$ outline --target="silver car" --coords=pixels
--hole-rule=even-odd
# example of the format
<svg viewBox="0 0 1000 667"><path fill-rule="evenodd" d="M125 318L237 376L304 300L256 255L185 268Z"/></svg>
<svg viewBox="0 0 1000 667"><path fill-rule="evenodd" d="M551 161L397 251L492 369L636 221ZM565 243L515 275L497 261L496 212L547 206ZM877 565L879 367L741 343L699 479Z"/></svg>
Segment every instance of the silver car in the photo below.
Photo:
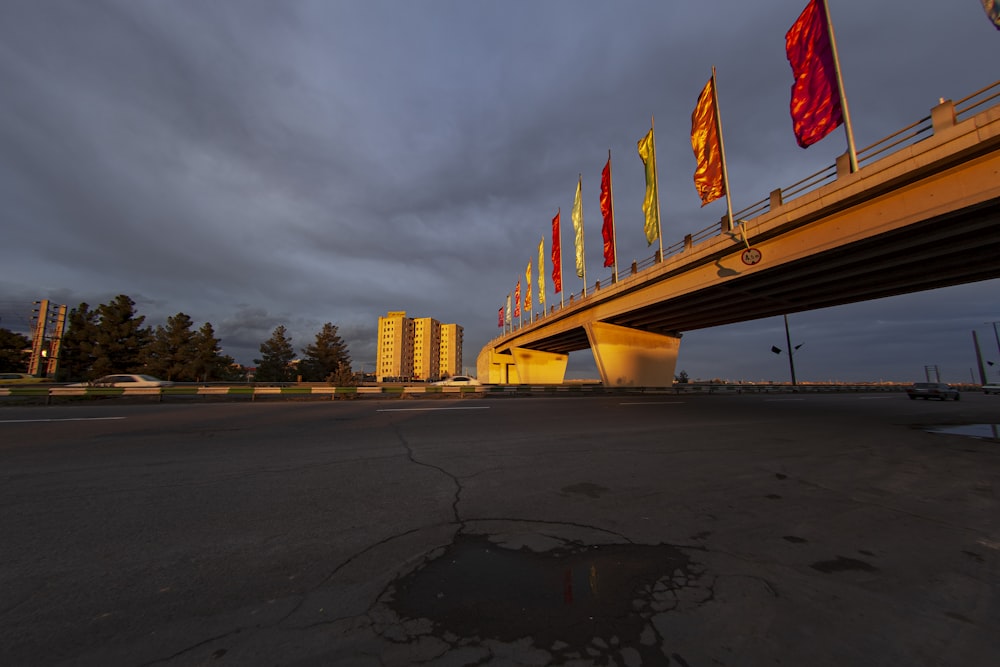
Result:
<svg viewBox="0 0 1000 667"><path fill-rule="evenodd" d="M936 399L944 401L950 398L954 400L960 400L960 394L958 390L945 383L935 383L925 382L923 383L916 383L907 389L907 393L910 399L914 400L918 398L929 399Z"/></svg>

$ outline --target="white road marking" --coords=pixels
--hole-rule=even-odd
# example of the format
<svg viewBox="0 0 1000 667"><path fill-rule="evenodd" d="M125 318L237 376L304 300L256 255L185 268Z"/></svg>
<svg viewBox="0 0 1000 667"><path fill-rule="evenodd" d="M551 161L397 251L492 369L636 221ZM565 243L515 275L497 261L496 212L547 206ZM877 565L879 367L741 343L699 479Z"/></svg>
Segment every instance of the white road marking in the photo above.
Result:
<svg viewBox="0 0 1000 667"><path fill-rule="evenodd" d="M93 417L89 418L73 418L51 419L34 419L12 420L0 420L0 423L33 423L56 422L89 421L123 420L127 417Z"/></svg>
<svg viewBox="0 0 1000 667"><path fill-rule="evenodd" d="M467 407L444 407L440 408L436 407L430 408L403 408L381 409L376 410L376 412L395 412L418 411L436 411L459 410L481 410L490 409L491 406L471 406Z"/></svg>
<svg viewBox="0 0 1000 667"><path fill-rule="evenodd" d="M637 405L665 405L684 404L684 401L659 401L657 402L623 402L618 405L628 406Z"/></svg>

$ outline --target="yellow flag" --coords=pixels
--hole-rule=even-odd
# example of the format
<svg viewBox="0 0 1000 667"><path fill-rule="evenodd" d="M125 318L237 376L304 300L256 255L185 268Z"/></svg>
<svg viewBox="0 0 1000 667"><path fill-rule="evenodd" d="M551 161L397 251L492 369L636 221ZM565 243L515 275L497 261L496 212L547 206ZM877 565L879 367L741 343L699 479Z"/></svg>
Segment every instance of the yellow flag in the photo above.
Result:
<svg viewBox="0 0 1000 667"><path fill-rule="evenodd" d="M642 208L645 215L644 229L648 244L651 245L659 236L660 225L659 218L657 184L655 158L655 143L652 127L645 137L638 142L638 153L645 167L646 190Z"/></svg>
<svg viewBox="0 0 1000 667"><path fill-rule="evenodd" d="M538 300L540 307L544 308L546 302L545 295L544 268L544 236L540 241L538 248Z"/></svg>
<svg viewBox="0 0 1000 667"><path fill-rule="evenodd" d="M694 175L694 182L703 206L725 195L721 146L717 116L713 76L702 90L692 115L691 143L697 162L697 166Z"/></svg>
<svg viewBox="0 0 1000 667"><path fill-rule="evenodd" d="M531 262L529 259L527 266L525 275L526 287L524 307L526 312L531 312L532 308L532 297L531 266Z"/></svg>
<svg viewBox="0 0 1000 667"><path fill-rule="evenodd" d="M582 176L578 181L578 186L576 190L575 198L571 214L575 233L576 271L578 277L585 278L583 216L581 195L582 187Z"/></svg>

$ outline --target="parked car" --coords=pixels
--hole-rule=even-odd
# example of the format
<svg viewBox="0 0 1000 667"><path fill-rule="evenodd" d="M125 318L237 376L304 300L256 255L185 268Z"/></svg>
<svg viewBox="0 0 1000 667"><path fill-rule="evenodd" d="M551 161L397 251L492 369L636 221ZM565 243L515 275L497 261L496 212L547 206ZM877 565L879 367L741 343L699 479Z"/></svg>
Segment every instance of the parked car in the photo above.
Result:
<svg viewBox="0 0 1000 667"><path fill-rule="evenodd" d="M115 374L101 377L90 382L70 384L73 387L85 387L89 386L98 387L113 387L117 388L140 387L161 387L173 385L173 382L159 379L152 376L140 374Z"/></svg>
<svg viewBox="0 0 1000 667"><path fill-rule="evenodd" d="M960 399L960 394L958 390L944 383L926 383L916 383L907 389L907 393L910 399L914 400L918 398L928 399L935 398L943 401L950 398L956 401Z"/></svg>
<svg viewBox="0 0 1000 667"><path fill-rule="evenodd" d="M24 373L8 372L0 373L0 385L15 384L21 384L47 382L48 378L43 378Z"/></svg>
<svg viewBox="0 0 1000 667"><path fill-rule="evenodd" d="M983 386L983 390L985 394L1000 394L1000 385L996 384L989 384Z"/></svg>
<svg viewBox="0 0 1000 667"><path fill-rule="evenodd" d="M432 383L436 386L481 386L480 382L474 378L458 375L439 381Z"/></svg>

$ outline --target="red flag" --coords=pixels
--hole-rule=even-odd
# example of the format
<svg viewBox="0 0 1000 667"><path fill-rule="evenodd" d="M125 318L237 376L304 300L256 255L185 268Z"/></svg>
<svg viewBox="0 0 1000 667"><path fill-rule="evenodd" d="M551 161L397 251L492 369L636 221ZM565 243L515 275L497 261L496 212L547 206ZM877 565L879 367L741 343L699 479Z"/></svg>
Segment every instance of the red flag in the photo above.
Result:
<svg viewBox="0 0 1000 667"><path fill-rule="evenodd" d="M786 54L793 71L794 81L791 91L790 109L793 122L793 128L799 145L805 148L821 140L843 122L843 114L826 11L823 0L811 0L786 35Z"/></svg>
<svg viewBox="0 0 1000 667"><path fill-rule="evenodd" d="M514 301L514 310L513 317L520 317L521 313L520 309L521 291L521 283L519 279L516 286Z"/></svg>
<svg viewBox="0 0 1000 667"><path fill-rule="evenodd" d="M560 293L562 289L561 264L560 220L560 214L559 211L552 221L552 231L553 237L551 253L551 260L553 265L552 274L552 278L554 285L554 293Z"/></svg>
<svg viewBox="0 0 1000 667"><path fill-rule="evenodd" d="M498 328L504 328L504 309L502 305L498 311Z"/></svg>
<svg viewBox="0 0 1000 667"><path fill-rule="evenodd" d="M601 182L600 207L603 218L602 232L603 240L604 266L609 268L615 264L615 243L613 213L611 190L611 160L609 155L609 159L602 172Z"/></svg>

